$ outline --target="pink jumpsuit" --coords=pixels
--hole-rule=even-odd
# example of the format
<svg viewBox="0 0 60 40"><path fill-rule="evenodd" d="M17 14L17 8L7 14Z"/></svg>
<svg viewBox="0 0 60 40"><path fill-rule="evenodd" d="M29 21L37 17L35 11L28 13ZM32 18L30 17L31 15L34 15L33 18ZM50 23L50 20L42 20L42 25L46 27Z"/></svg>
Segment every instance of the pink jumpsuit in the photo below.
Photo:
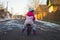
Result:
<svg viewBox="0 0 60 40"><path fill-rule="evenodd" d="M33 12L31 12L29 11L26 15L25 19L26 18L24 25L25 27L27 24L31 24L33 28L33 30L36 30L36 25L34 24L35 18Z"/></svg>

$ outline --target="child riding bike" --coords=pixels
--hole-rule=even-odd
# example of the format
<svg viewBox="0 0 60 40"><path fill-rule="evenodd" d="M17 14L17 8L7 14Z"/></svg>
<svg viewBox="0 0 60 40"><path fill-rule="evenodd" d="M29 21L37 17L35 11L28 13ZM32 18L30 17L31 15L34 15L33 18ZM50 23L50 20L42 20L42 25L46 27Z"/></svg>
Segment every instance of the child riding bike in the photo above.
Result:
<svg viewBox="0 0 60 40"><path fill-rule="evenodd" d="M29 10L26 15L25 18L24 28L23 28L22 32L24 32L27 24L30 24L31 25L33 30L33 34L36 34L36 25L34 23L35 19L34 14L34 9L30 8L29 9Z"/></svg>

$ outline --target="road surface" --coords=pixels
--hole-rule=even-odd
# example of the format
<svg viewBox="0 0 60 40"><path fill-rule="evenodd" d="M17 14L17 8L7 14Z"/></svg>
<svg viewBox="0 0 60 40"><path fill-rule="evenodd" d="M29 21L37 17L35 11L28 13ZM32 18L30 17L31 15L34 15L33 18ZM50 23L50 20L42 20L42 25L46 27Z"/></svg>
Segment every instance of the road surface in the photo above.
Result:
<svg viewBox="0 0 60 40"><path fill-rule="evenodd" d="M0 29L0 40L60 40L60 32L53 29L51 28L47 28L44 26L44 27L40 27L43 26L43 25L36 22L37 26L40 26L37 28L37 34L35 35L32 34L29 36L26 35L26 31L24 33L21 32L21 28L20 27L21 25L23 25L24 22L23 21L25 20L11 20L6 22L2 22L0 23L0 28L2 28L2 29ZM18 25L19 23L20 25ZM2 29L4 29L3 31ZM3 28L2 27L3 27ZM7 28L6 28L7 27ZM10 28L10 29L9 28ZM9 30L8 29L9 29ZM4 31L5 30L5 31Z"/></svg>

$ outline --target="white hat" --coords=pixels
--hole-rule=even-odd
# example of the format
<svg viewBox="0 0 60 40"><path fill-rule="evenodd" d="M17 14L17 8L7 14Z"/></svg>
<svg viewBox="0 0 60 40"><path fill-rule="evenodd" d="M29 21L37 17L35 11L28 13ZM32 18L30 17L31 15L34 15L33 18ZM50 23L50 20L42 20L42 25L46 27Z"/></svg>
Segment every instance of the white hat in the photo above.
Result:
<svg viewBox="0 0 60 40"><path fill-rule="evenodd" d="M29 11L35 10L33 8L29 8Z"/></svg>

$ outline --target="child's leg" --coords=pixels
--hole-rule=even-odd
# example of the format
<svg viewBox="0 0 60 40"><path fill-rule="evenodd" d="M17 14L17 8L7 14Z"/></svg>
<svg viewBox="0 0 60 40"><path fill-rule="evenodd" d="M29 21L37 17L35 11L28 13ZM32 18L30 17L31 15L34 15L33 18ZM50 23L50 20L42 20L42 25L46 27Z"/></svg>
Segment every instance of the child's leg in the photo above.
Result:
<svg viewBox="0 0 60 40"><path fill-rule="evenodd" d="M23 26L22 32L24 32L26 28L26 21Z"/></svg>
<svg viewBox="0 0 60 40"><path fill-rule="evenodd" d="M22 32L26 31L25 30L25 27L23 27Z"/></svg>
<svg viewBox="0 0 60 40"><path fill-rule="evenodd" d="M37 25L33 24L33 28L32 28L33 30L33 34L36 34L36 26Z"/></svg>

